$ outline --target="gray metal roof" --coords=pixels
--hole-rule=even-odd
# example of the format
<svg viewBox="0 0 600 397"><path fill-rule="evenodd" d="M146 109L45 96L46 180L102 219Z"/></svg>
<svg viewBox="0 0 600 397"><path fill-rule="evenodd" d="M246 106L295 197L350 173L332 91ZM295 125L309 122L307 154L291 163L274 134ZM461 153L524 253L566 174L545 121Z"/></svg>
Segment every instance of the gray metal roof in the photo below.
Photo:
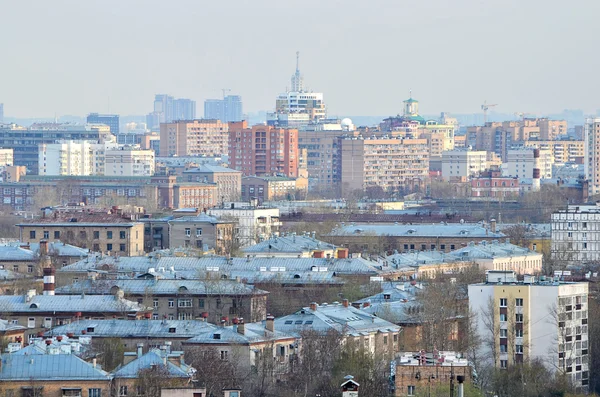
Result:
<svg viewBox="0 0 600 397"><path fill-rule="evenodd" d="M459 223L455 224L439 223L441 224L423 224L403 225L399 224L395 225L381 224L359 224L345 225L333 230L329 236L394 236L398 237L402 236L407 237L453 237L476 238L500 238L506 236L499 232L493 233L488 229L478 224Z"/></svg>
<svg viewBox="0 0 600 397"><path fill-rule="evenodd" d="M5 332L7 332L19 330L24 330L25 328L26 327L17 324L13 324L8 321L9 320L0 319L0 331Z"/></svg>
<svg viewBox="0 0 600 397"><path fill-rule="evenodd" d="M123 320L114 319L101 321L93 320L81 320L77 322L55 327L46 334L51 335L65 335L72 332L76 337L82 335L81 331L86 330L86 336L97 337L120 337L124 338L128 337L143 338L190 338L203 332L217 328L217 326L207 322L195 320ZM90 328L94 328L90 332L87 331Z"/></svg>
<svg viewBox="0 0 600 397"><path fill-rule="evenodd" d="M274 237L243 249L243 252L248 254L257 253L282 252L283 253L299 253L321 249L324 250L332 250L336 248L336 246L304 235L287 235L285 236Z"/></svg>
<svg viewBox="0 0 600 397"><path fill-rule="evenodd" d="M530 256L541 257L542 253L535 252L523 247L508 243L494 241L492 242L482 242L479 244L473 244L450 253L449 257L455 260L488 259L517 256Z"/></svg>
<svg viewBox="0 0 600 397"><path fill-rule="evenodd" d="M137 378L140 370L153 368L151 367L155 366L165 367L162 355L166 354L154 348L147 353L114 371L114 378ZM172 362L167 361L166 366L170 377L175 378L189 378L193 370L190 366L183 364L181 367L172 363Z"/></svg>
<svg viewBox="0 0 600 397"><path fill-rule="evenodd" d="M275 329L297 334L298 335L303 329L311 329L320 332L326 332L331 329L346 333L354 336L365 335L380 330L383 332L399 332L400 328L394 324L350 306L346 307L340 304L333 304L329 305L320 305L314 311L307 307L293 314L275 319Z"/></svg>
<svg viewBox="0 0 600 397"><path fill-rule="evenodd" d="M103 258L92 257L58 269L57 272L65 272L99 270L127 273L135 272L140 273L147 272L151 269L169 269L174 268L175 272L183 270L195 270L199 272L226 272L242 271L259 272L263 271L290 272L334 272L339 275L377 275L377 270L372 262L363 258L333 259L321 258L256 257L243 258L207 257L194 258L190 257L162 257L158 258L144 257L123 257L117 258L104 256Z"/></svg>
<svg viewBox="0 0 600 397"><path fill-rule="evenodd" d="M121 313L125 311L130 312L137 312L143 310L142 306L137 303L124 299L117 299L116 297L108 295L82 295L78 296L72 295L36 295L31 297L30 301L26 301L26 296L22 295L2 295L0 298L0 312L11 313L29 313L34 314L38 312L42 313L47 312L64 313L85 312L102 312Z"/></svg>
<svg viewBox="0 0 600 397"><path fill-rule="evenodd" d="M35 355L34 357L23 355L6 355L2 356L2 365L0 369L0 381L30 381L33 379L38 382L47 380L55 381L59 380L68 381L79 380L83 381L98 380L109 380L109 374L99 368L94 368L92 364L88 363L74 355L69 355L61 354L59 355Z"/></svg>
<svg viewBox="0 0 600 397"><path fill-rule="evenodd" d="M241 174L241 171L236 170L229 168L216 165L207 164L203 164L196 168L190 169L184 171L184 174L195 173L214 173L212 172L223 173L227 172L230 173L236 173Z"/></svg>
<svg viewBox="0 0 600 397"><path fill-rule="evenodd" d="M111 294L116 291L111 291L115 286L126 294L174 295L179 294L202 295L265 295L269 292L255 288L255 287L229 280L192 280L170 279L124 279L120 280L87 280L58 288L54 291L57 295L66 294L81 294L82 292L100 294Z"/></svg>
<svg viewBox="0 0 600 397"><path fill-rule="evenodd" d="M33 251L18 246L10 245L2 245L0 248L0 261L31 261L34 259L35 255Z"/></svg>
<svg viewBox="0 0 600 397"><path fill-rule="evenodd" d="M260 322L244 324L244 334L239 333L236 325L223 327L218 327L212 330L208 330L182 343L185 344L224 344L222 343L247 345L264 342L279 340L294 339L295 335L278 330L276 326L274 332L267 330L265 325L265 321Z"/></svg>

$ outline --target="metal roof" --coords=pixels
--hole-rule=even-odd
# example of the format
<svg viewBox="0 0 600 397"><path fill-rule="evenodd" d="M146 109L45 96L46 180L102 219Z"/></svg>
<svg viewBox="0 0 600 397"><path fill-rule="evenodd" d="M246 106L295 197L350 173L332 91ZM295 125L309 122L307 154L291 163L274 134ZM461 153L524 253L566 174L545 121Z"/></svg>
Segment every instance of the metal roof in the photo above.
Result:
<svg viewBox="0 0 600 397"><path fill-rule="evenodd" d="M24 330L27 329L23 326L17 324L13 324L8 321L9 320L0 319L0 331L3 332L7 332L20 330Z"/></svg>
<svg viewBox="0 0 600 397"><path fill-rule="evenodd" d="M86 329L86 336L97 337L107 337L163 338L167 339L172 338L190 338L202 332L216 328L217 326L207 322L195 320L152 320L148 319L140 320L125 320L114 319L101 321L93 320L81 320L77 322L55 327L46 334L51 335L65 335L68 333L72 333L77 336L82 335L81 331ZM89 328L93 328L93 330L87 331Z"/></svg>
<svg viewBox="0 0 600 397"><path fill-rule="evenodd" d="M109 380L109 374L98 367L94 368L93 364L88 363L74 355L61 354L59 355L35 355L34 357L23 355L6 355L2 356L2 364L0 370L0 381L25 381L30 382L32 379L36 381L55 381L59 380L66 381L80 380L84 381L97 380Z"/></svg>
<svg viewBox="0 0 600 397"><path fill-rule="evenodd" d="M155 349L150 350L150 351L118 369L113 373L115 378L137 378L141 370L149 369L155 366L165 367L163 359L163 355L168 353ZM190 366L183 364L179 366L167 360L166 367L171 378L189 378L193 370Z"/></svg>
<svg viewBox="0 0 600 397"><path fill-rule="evenodd" d="M142 306L137 303L124 299L119 299L114 296L108 295L34 295L28 302L25 295L0 295L0 312L13 313L29 313L34 314L37 312L41 313L50 312L61 313L88 312L102 312L123 313L124 311L131 312L137 312L143 310Z"/></svg>
<svg viewBox="0 0 600 397"><path fill-rule="evenodd" d="M502 233L498 232L494 233L490 230L478 224L453 224L442 223L438 224L389 225L385 224L359 224L345 225L333 230L329 235L332 236L367 236L371 235L375 236L420 237L453 237L476 238L500 238L506 236Z"/></svg>
<svg viewBox="0 0 600 397"><path fill-rule="evenodd" d="M244 324L244 334L239 333L237 325L222 327L218 327L213 330L208 330L182 343L185 344L224 344L222 343L248 345L252 344L279 340L294 339L295 335L278 330L276 326L274 333L266 329L265 321L260 322Z"/></svg>
<svg viewBox="0 0 600 397"><path fill-rule="evenodd" d="M9 245L2 245L0 248L0 261L33 261L35 255L33 251L23 248L19 246Z"/></svg>
<svg viewBox="0 0 600 397"><path fill-rule="evenodd" d="M236 173L240 174L243 172L229 168L216 165L204 164L196 168L186 170L183 172L184 174L195 173Z"/></svg>
<svg viewBox="0 0 600 397"><path fill-rule="evenodd" d="M265 295L269 293L267 292L245 284L230 280L223 280L218 278L209 280L154 279L134 279L112 280L87 280L58 288L54 291L57 295L66 294L79 294L84 293L107 294L112 294L114 286L121 290L126 294L178 295L179 294L202 295Z"/></svg>
<svg viewBox="0 0 600 397"><path fill-rule="evenodd" d="M323 250L332 250L336 248L336 246L305 235L287 235L285 236L274 237L243 249L243 252L248 254L257 253L281 252L298 253L322 249Z"/></svg>

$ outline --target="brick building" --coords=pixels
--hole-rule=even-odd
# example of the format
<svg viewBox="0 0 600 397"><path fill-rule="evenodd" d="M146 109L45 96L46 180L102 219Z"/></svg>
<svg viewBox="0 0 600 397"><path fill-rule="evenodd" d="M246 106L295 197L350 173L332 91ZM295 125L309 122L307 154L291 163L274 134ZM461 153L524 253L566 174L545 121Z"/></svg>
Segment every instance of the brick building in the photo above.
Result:
<svg viewBox="0 0 600 397"><path fill-rule="evenodd" d="M284 175L288 177L297 177L299 157L298 148L298 130L278 128L272 126L258 125L249 128L246 122L229 123L229 159L231 168L239 170L246 176L253 175Z"/></svg>
<svg viewBox="0 0 600 397"><path fill-rule="evenodd" d="M222 155L228 153L228 124L217 120L206 119L208 120L185 120L169 122L160 124L160 152L161 156L208 156Z"/></svg>
<svg viewBox="0 0 600 397"><path fill-rule="evenodd" d="M196 182L215 183L217 186L217 191L216 195L219 202L228 201L236 201L240 199L240 195L242 180L242 172L233 169L215 165L204 164L198 167L183 171L183 180L189 182Z"/></svg>
<svg viewBox="0 0 600 397"><path fill-rule="evenodd" d="M258 199L260 203L267 201L282 199L287 200L292 200L305 197L308 189L308 179L300 177L293 178L274 176L253 177L251 176L242 178L241 193L242 201L249 201L254 198Z"/></svg>
<svg viewBox="0 0 600 397"><path fill-rule="evenodd" d="M517 177L507 176L502 176L502 172L499 170L490 170L483 172L477 177L471 178L471 196L484 199L486 198L491 199L496 198L500 199L505 198L514 198L518 197L520 193L519 180Z"/></svg>

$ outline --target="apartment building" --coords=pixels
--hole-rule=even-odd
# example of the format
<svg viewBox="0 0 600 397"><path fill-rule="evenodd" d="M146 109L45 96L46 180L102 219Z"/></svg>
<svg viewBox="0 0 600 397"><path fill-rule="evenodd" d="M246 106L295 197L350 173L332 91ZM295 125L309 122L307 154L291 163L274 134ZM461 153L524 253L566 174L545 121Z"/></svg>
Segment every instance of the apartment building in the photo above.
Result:
<svg viewBox="0 0 600 397"><path fill-rule="evenodd" d="M15 149L9 148L0 148L0 166L4 167L7 166L12 166L14 163L14 155L13 150Z"/></svg>
<svg viewBox="0 0 600 397"><path fill-rule="evenodd" d="M152 308L152 319L183 320L192 320L201 318L214 324L220 324L221 317L243 317L251 321L258 321L266 316L266 302L268 293L257 288L231 280L216 279L188 280L150 278L124 279L119 280L93 279L84 280L73 284L56 288L55 292L57 296L62 295L80 296L84 294L92 294L114 296L120 292L126 295L131 301L136 301L142 306Z"/></svg>
<svg viewBox="0 0 600 397"><path fill-rule="evenodd" d="M37 173L39 168L39 146L43 144L52 144L64 140L104 142L111 141L114 137L110 131L110 127L100 124L75 125L67 124L43 123L36 123L27 128L19 126L15 124L0 126L0 147L14 150L14 165L26 166L30 173Z"/></svg>
<svg viewBox="0 0 600 397"><path fill-rule="evenodd" d="M212 119L208 120L201 119L199 120L185 120L160 123L160 152L162 156L212 156L228 154L228 134L229 128L227 123Z"/></svg>
<svg viewBox="0 0 600 397"><path fill-rule="evenodd" d="M531 140L523 142L524 147L537 148L544 150L550 150L555 164L563 164L567 163L582 164L584 163L585 153L585 143L583 140L567 139L562 139L551 141L539 140Z"/></svg>
<svg viewBox="0 0 600 397"><path fill-rule="evenodd" d="M297 177L299 160L298 143L298 130L292 129L277 128L272 126L258 125L248 128L247 122L229 123L229 160L231 168L242 171L244 176L284 175L288 177Z"/></svg>
<svg viewBox="0 0 600 397"><path fill-rule="evenodd" d="M155 154L153 150L143 150L135 146L119 146L121 147L106 148L104 152L104 171L103 175L108 176L153 176L155 168Z"/></svg>
<svg viewBox="0 0 600 397"><path fill-rule="evenodd" d="M596 205L569 205L566 209L558 211L552 214L551 219L551 253L553 260L563 265L600 261L600 206Z"/></svg>
<svg viewBox="0 0 600 397"><path fill-rule="evenodd" d="M346 194L354 190L364 190L368 188L378 186L390 192L404 189L410 191L424 189L429 175L429 145L427 139L392 138L384 136L380 138L374 137L340 137L338 143L338 149L340 153L339 170L342 192Z"/></svg>
<svg viewBox="0 0 600 397"><path fill-rule="evenodd" d="M308 179L300 177L295 178L291 178L280 176L273 176L253 177L251 176L242 178L241 197L243 201L249 201L254 198L258 199L259 203L266 201L282 199L287 200L294 200L300 198L304 198L308 190Z"/></svg>
<svg viewBox="0 0 600 397"><path fill-rule="evenodd" d="M446 151L442 152L442 177L446 180L461 180L468 179L479 174L487 169L487 152L483 151L476 151L468 149L456 149L454 150Z"/></svg>
<svg viewBox="0 0 600 397"><path fill-rule="evenodd" d="M16 225L20 231L20 241L27 243L37 243L43 240L55 242L59 241L71 243L77 246L90 249L96 252L126 256L144 255L144 225L137 220L136 214L125 214L117 212L108 211L106 212L54 212L49 215L36 219L26 219Z"/></svg>
<svg viewBox="0 0 600 397"><path fill-rule="evenodd" d="M507 151L507 155L502 167L503 169L503 174L506 176L516 177L521 179L526 178L532 178L534 173L534 168L539 168L539 179L548 179L552 178L552 166L554 163L554 159L550 150L538 149L539 157L536 165L535 149L531 148L525 148L523 149L511 149Z"/></svg>
<svg viewBox="0 0 600 397"><path fill-rule="evenodd" d="M587 393L589 380L588 303L588 283L561 282L558 278L547 280L543 277L526 276L522 282L518 280L515 272L505 271L489 271L486 275L486 283L470 284L468 290L470 309L475 314L477 331L484 341L479 356L486 357L497 368L503 369L534 359L539 359L551 370L565 374L578 393Z"/></svg>
<svg viewBox="0 0 600 397"><path fill-rule="evenodd" d="M190 182L205 182L217 184L217 190L216 197L219 202L228 201L236 201L240 199L241 186L242 182L242 172L229 168L216 165L207 164L203 164L195 168L190 168L182 172L183 180Z"/></svg>
<svg viewBox="0 0 600 397"><path fill-rule="evenodd" d="M240 205L233 203L228 207L224 206L220 208L216 207L207 209L207 214L223 220L229 220L236 221L237 225L234 229L234 237L242 247L257 243L274 235L279 234L279 230L281 225L279 209L259 206L255 203L244 203Z"/></svg>
<svg viewBox="0 0 600 397"><path fill-rule="evenodd" d="M589 195L593 196L600 193L600 118L587 118L585 122L584 129L585 155L584 162L585 176L589 183L588 185Z"/></svg>

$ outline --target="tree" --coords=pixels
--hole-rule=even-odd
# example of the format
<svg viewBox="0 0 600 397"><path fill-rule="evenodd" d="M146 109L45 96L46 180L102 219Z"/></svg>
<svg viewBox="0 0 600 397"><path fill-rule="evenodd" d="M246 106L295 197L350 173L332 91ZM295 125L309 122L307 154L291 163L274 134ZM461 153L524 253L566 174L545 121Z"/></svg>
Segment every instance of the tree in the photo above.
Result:
<svg viewBox="0 0 600 397"><path fill-rule="evenodd" d="M103 369L110 372L123 363L124 355L124 351L123 344L120 338L92 338L91 353L97 356L100 364Z"/></svg>
<svg viewBox="0 0 600 397"><path fill-rule="evenodd" d="M158 365L147 368L143 368L139 370L134 384L136 395L142 395L145 397L160 397L162 388L166 388L180 385L181 379L172 377L166 365Z"/></svg>
<svg viewBox="0 0 600 397"><path fill-rule="evenodd" d="M187 363L197 370L196 377L200 383L205 385L207 392L207 396L220 396L224 387L238 386L243 382L238 376L235 357L222 357L220 351L215 347L208 347L202 346L200 347L192 347L186 350L185 359Z"/></svg>

